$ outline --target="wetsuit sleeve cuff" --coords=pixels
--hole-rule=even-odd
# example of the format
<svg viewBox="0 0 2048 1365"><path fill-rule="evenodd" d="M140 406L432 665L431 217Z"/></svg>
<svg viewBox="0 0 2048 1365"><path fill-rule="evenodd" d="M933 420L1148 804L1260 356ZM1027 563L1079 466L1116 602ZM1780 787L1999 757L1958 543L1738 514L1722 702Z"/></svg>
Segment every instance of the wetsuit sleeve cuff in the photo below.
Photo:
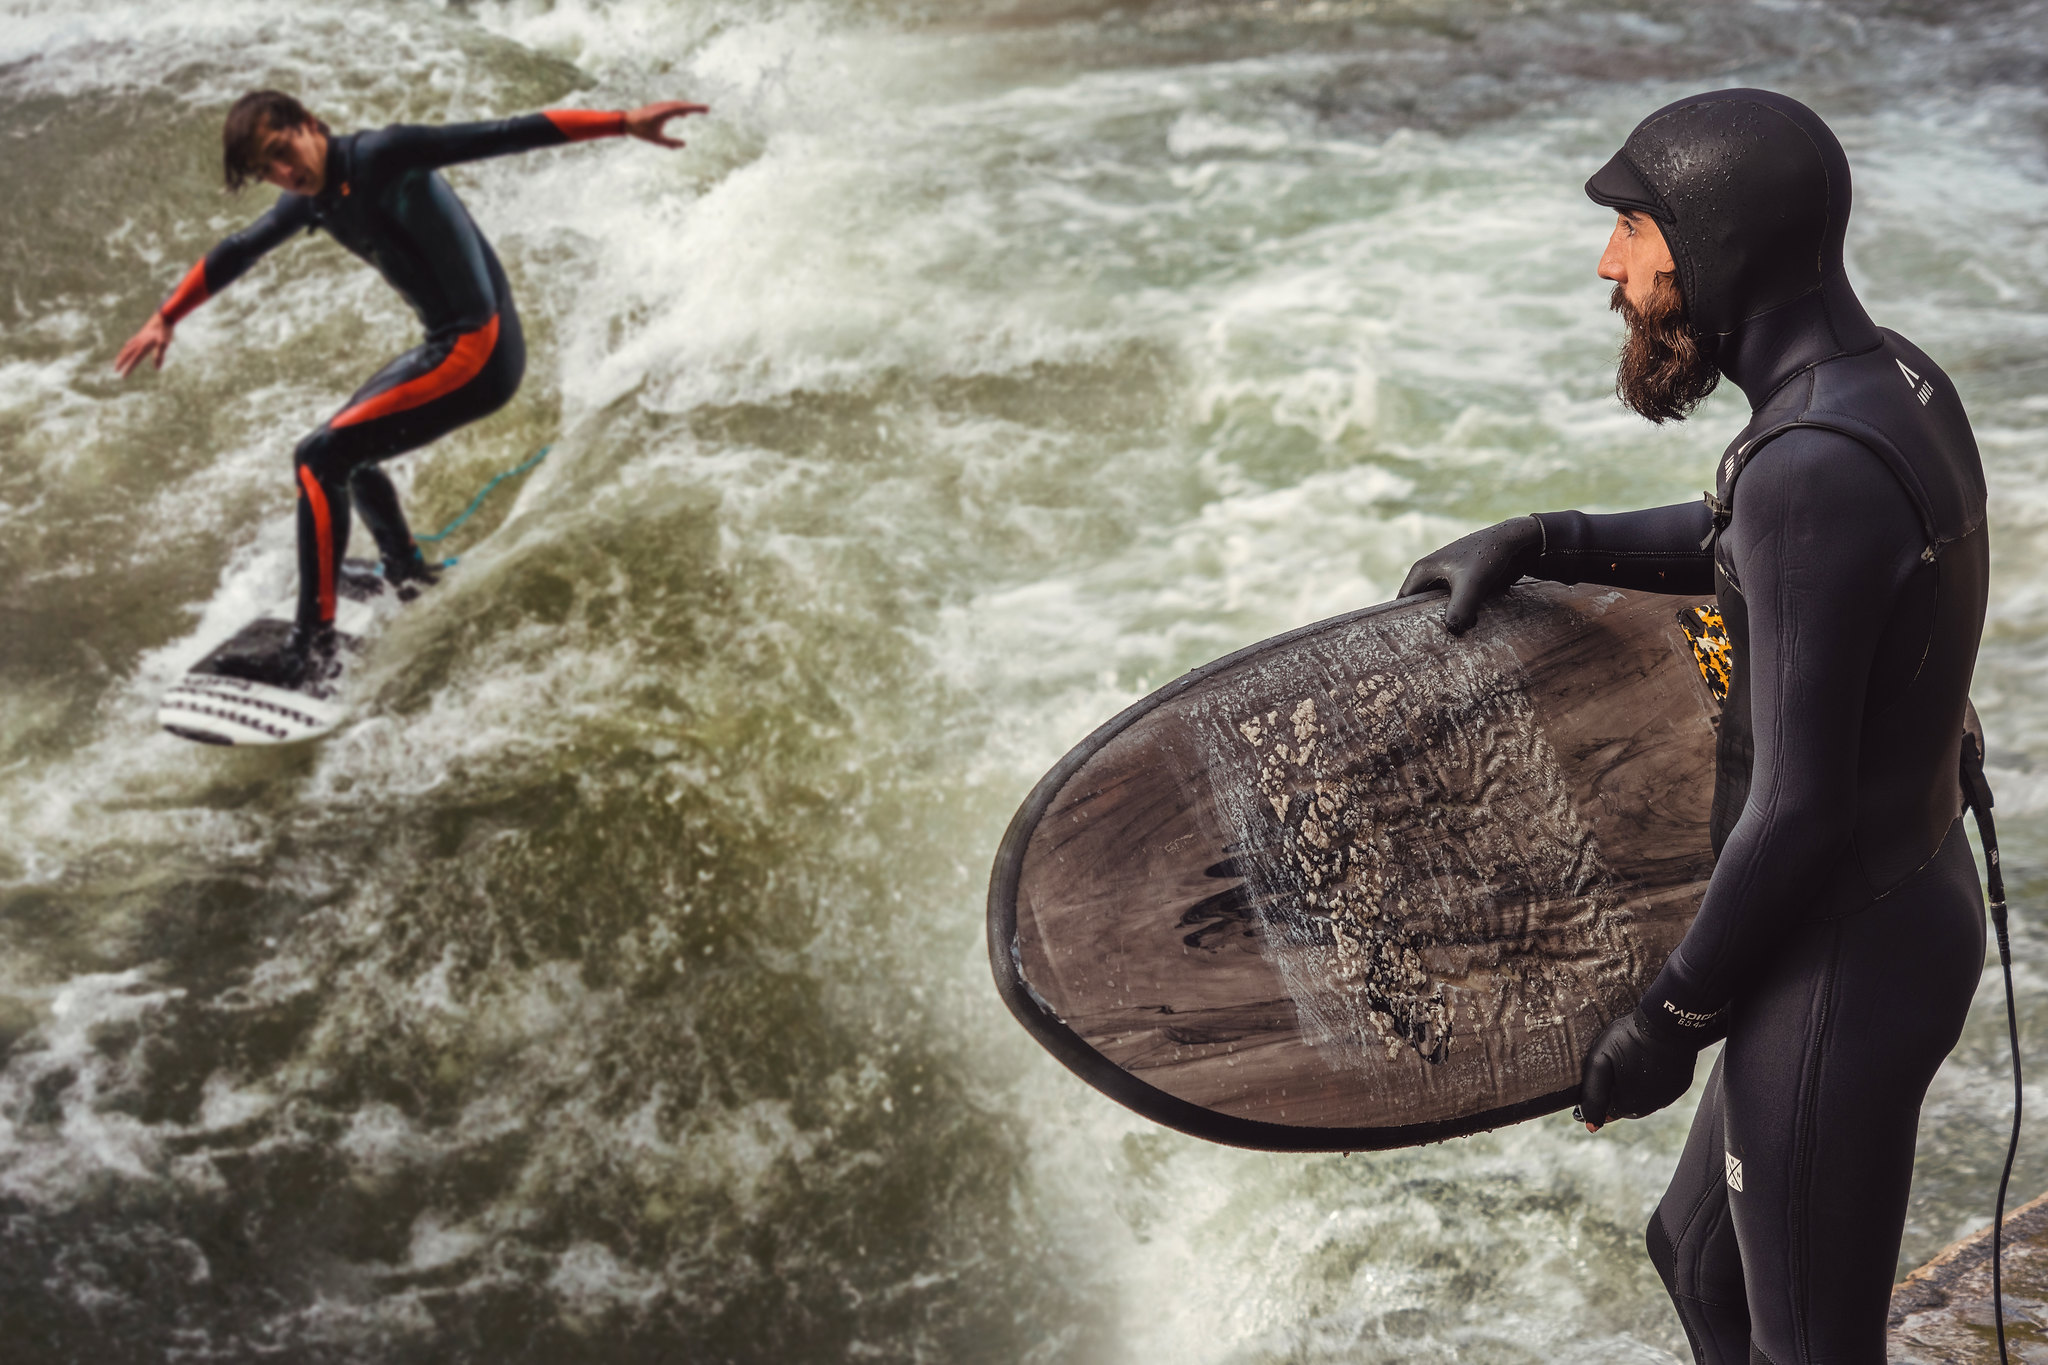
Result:
<svg viewBox="0 0 2048 1365"><path fill-rule="evenodd" d="M579 142L598 138L623 135L626 130L624 113L619 111L550 110L543 113L568 142Z"/></svg>
<svg viewBox="0 0 2048 1365"><path fill-rule="evenodd" d="M1569 575L1572 568L1570 552L1573 548L1571 532L1575 527L1570 519L1584 520L1583 514L1575 512L1530 513L1540 532L1540 547L1535 559L1535 566L1528 570L1531 576L1567 583L1578 581Z"/></svg>
<svg viewBox="0 0 2048 1365"><path fill-rule="evenodd" d="M1715 1009L1689 1008L1653 983L1652 990L1643 997L1636 1010L1642 1030L1661 1042L1695 1051L1726 1037L1729 1009L1726 1003Z"/></svg>
<svg viewBox="0 0 2048 1365"><path fill-rule="evenodd" d="M205 263L203 259L191 268L173 293L160 307L158 312L166 321L174 325L204 302L210 295L207 287Z"/></svg>

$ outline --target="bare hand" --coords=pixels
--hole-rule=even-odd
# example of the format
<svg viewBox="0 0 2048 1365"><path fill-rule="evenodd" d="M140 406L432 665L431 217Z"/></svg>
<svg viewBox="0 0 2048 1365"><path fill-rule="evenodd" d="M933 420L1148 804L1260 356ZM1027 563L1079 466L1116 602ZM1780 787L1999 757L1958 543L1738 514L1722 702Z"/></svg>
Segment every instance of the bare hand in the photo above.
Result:
<svg viewBox="0 0 2048 1365"><path fill-rule="evenodd" d="M174 326L160 313L153 313L149 321L123 346L115 362L115 369L120 377L126 378L143 359L154 356L154 368L161 370L165 354L173 338Z"/></svg>
<svg viewBox="0 0 2048 1365"><path fill-rule="evenodd" d="M665 147L680 148L686 145L682 140L668 137L663 128L670 119L709 112L709 105L678 101L661 101L624 113L624 125L627 135Z"/></svg>

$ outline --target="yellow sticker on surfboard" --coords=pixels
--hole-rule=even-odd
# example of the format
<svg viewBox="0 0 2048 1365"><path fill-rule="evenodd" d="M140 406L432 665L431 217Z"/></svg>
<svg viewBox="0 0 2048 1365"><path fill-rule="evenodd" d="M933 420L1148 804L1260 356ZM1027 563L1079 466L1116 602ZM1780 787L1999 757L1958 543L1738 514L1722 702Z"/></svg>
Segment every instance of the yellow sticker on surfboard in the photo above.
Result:
<svg viewBox="0 0 2048 1365"><path fill-rule="evenodd" d="M1732 647L1718 603L1708 603L1678 612L1678 621L1691 647L1696 665L1716 704L1725 702L1729 691L1732 663Z"/></svg>

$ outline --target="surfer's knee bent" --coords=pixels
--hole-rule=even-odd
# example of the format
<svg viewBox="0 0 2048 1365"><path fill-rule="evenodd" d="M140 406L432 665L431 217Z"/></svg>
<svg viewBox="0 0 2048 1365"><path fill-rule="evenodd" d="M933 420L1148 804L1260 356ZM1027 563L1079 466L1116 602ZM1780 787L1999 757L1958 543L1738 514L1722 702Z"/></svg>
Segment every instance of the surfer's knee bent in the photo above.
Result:
<svg viewBox="0 0 2048 1365"><path fill-rule="evenodd" d="M485 371L474 382L484 387L482 416L504 407L516 395L523 381L526 359L523 338L515 316L510 316L508 326L501 326L499 337ZM508 307L500 317L504 320L511 311Z"/></svg>
<svg viewBox="0 0 2048 1365"><path fill-rule="evenodd" d="M501 370L482 377L477 381L484 389L480 417L494 413L508 404L518 391L523 379L523 357L518 357Z"/></svg>
<svg viewBox="0 0 2048 1365"><path fill-rule="evenodd" d="M346 482L349 471L346 467L337 468L334 434L332 429L323 425L298 443L294 453L294 467L306 469L325 486L338 486Z"/></svg>

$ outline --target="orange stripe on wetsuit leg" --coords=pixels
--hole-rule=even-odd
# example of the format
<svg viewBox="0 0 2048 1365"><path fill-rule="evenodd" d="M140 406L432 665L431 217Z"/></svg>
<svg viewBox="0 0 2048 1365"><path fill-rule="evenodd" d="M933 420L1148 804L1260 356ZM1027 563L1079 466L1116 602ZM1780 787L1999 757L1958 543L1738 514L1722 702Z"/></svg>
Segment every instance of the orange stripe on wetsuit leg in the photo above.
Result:
<svg viewBox="0 0 2048 1365"><path fill-rule="evenodd" d="M605 112L582 110L550 110L543 113L571 143L602 137L623 135L625 131L625 116L623 112Z"/></svg>
<svg viewBox="0 0 2048 1365"><path fill-rule="evenodd" d="M326 496L317 479L308 467L301 464L298 468L299 481L311 507L315 523L319 570L318 599L322 623L332 623L336 616L336 582L331 512Z"/></svg>
<svg viewBox="0 0 2048 1365"><path fill-rule="evenodd" d="M158 310L168 322L175 324L211 297L206 282L205 263L203 259L190 269L174 292Z"/></svg>
<svg viewBox="0 0 2048 1365"><path fill-rule="evenodd" d="M499 331L499 318L495 314L484 326L457 338L447 357L431 371L368 398L344 410L328 423L330 428L343 428L421 406L462 387L481 372L494 350Z"/></svg>

